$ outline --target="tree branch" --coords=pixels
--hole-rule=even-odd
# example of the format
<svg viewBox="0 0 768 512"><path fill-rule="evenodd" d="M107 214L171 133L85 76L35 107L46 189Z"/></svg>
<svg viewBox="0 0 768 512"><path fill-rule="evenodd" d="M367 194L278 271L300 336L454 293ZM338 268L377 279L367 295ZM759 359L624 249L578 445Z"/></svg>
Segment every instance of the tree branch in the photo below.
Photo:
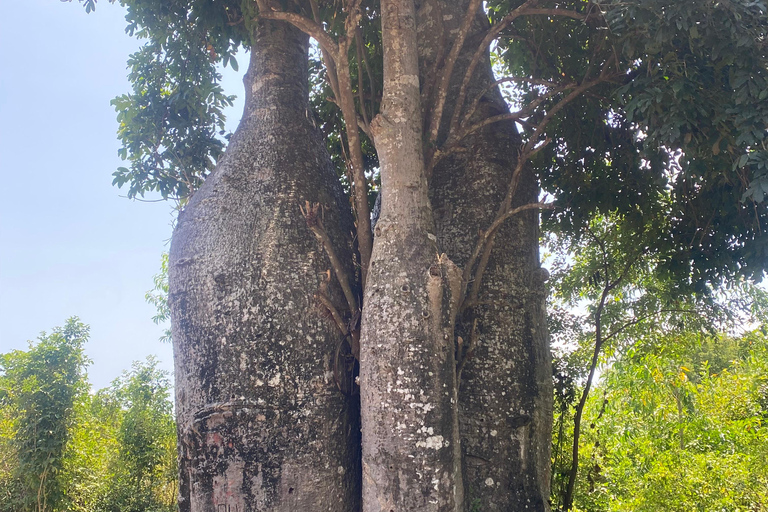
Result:
<svg viewBox="0 0 768 512"><path fill-rule="evenodd" d="M463 354L459 354L460 358L457 367L457 386L460 386L462 372L467 362L472 356L476 345L477 333L476 331L478 319L474 317L467 347Z"/></svg>
<svg viewBox="0 0 768 512"><path fill-rule="evenodd" d="M601 328L601 317L609 291L607 275L606 278L606 285L603 289L598 307L595 313L595 345L593 355L590 364L590 369L586 383L575 412L574 421L573 442L571 468L568 473L568 481L562 509L566 512L572 508L573 500L573 493L578 470L579 448L579 441L581 429L581 421L586 400L591 387L600 353L603 343Z"/></svg>
<svg viewBox="0 0 768 512"><path fill-rule="evenodd" d="M474 265L481 253L485 249L491 246L496 233L502 224L511 217L521 212L533 209L545 209L553 208L552 204L540 203L538 202L526 204L504 212L500 212L487 230L481 233L476 245L463 271L461 295L462 299L458 309L462 312L465 304L473 302L464 299L465 292L471 277ZM475 283L482 278L482 274L475 274ZM473 290L479 285L473 284ZM481 271L480 266L477 271Z"/></svg>
<svg viewBox="0 0 768 512"><path fill-rule="evenodd" d="M259 17L271 20L285 21L290 23L318 41L322 49L324 49L329 53L333 60L338 61L340 50L339 46L318 22L313 21L306 17L295 13L274 10L267 7L261 7L263 2L259 2Z"/></svg>
<svg viewBox="0 0 768 512"><path fill-rule="evenodd" d="M329 312L337 326L343 335L346 336L349 334L346 324L337 309L326 295L321 292L316 294L317 299L323 304Z"/></svg>
<svg viewBox="0 0 768 512"><path fill-rule="evenodd" d="M481 0L470 0L468 7L463 19L448 56L443 66L437 90L437 96L434 108L425 130L428 136L428 148L433 147L437 139L438 134L443 111L453 70L459 54L463 46L474 18L481 4Z"/></svg>
<svg viewBox="0 0 768 512"><path fill-rule="evenodd" d="M363 52L361 38L361 31L356 27L355 32L356 53L357 61L358 95L362 117L362 124L358 119L358 123L366 134L369 132L369 120L365 105L363 91L364 88L362 62L363 57L362 56Z"/></svg>
<svg viewBox="0 0 768 512"><path fill-rule="evenodd" d="M476 67L479 63L480 59L503 29L509 25L519 17L525 15L539 15L564 16L582 20L586 18L584 15L571 10L563 9L539 9L533 8L539 0L529 0L524 3L509 13L500 21L491 26L475 52L465 73L458 95L453 116L450 124L451 128L449 133L455 130L458 126L460 113L463 109L463 106L466 99L467 89L473 75Z"/></svg>
<svg viewBox="0 0 768 512"><path fill-rule="evenodd" d="M326 73L328 78L328 82L330 86L335 98L339 98L339 88L336 70L336 64L330 52L322 45L320 45L321 52L325 63ZM319 8L316 0L310 0L311 9L315 23L322 28Z"/></svg>
<svg viewBox="0 0 768 512"><path fill-rule="evenodd" d="M577 84L571 83L557 87L555 83L545 80L532 79L507 76L494 82L484 89L473 101L458 127L462 133L461 138L475 131L485 125L475 127L475 124L466 129L467 124L471 119L475 112L479 103L486 93L492 89L506 83L513 82L522 83L528 83L548 88L546 93L537 97L523 109L517 112L511 113L511 115L516 115L515 120L528 117L542 102L560 92L576 86ZM508 114L502 114L503 117ZM500 116L492 116L495 118Z"/></svg>
<svg viewBox="0 0 768 512"><path fill-rule="evenodd" d="M359 309L356 297L350 286L350 280L344 268L322 223L322 212L323 208L320 203L311 204L309 201L305 201L305 206L300 205L300 209L305 218L307 225L320 242L329 258L332 267L344 294L351 312L354 315Z"/></svg>

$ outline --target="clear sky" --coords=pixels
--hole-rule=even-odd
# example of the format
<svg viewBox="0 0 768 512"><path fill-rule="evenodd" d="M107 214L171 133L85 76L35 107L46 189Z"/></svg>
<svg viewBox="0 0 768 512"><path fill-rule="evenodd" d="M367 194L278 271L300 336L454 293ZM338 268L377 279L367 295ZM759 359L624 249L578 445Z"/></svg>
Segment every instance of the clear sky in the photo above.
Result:
<svg viewBox="0 0 768 512"><path fill-rule="evenodd" d="M166 369L172 370L172 347L158 341L164 327L153 325L154 307L145 302L144 293L153 287L152 277L159 271L161 252L167 251L173 216L171 203L143 203L120 197L126 193L111 185L111 173L119 166L116 115L108 101L129 90L125 59L141 44L124 33L124 12L119 6L100 0L96 12L87 15L80 4L48 0L0 0L0 42L4 51L0 71L0 320L0 352L27 348L27 341L75 316L91 326L91 338L85 350L93 362L88 374L95 388L104 387L132 362L154 353ZM225 84L227 91L242 97L240 78L229 72ZM243 106L238 102L230 114L229 125L234 126Z"/></svg>

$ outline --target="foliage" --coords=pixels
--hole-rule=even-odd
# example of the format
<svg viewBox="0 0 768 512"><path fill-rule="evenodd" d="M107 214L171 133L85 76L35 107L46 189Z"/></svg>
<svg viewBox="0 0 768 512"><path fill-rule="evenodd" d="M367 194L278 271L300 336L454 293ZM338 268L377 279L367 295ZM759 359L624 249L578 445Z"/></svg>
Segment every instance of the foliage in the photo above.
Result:
<svg viewBox="0 0 768 512"><path fill-rule="evenodd" d="M214 64L221 60L237 68L228 37L221 39L219 34L209 32L195 21L205 13L189 9L185 2L163 2L163 9L155 10L153 1L121 2L128 7L128 33L149 41L128 59L129 76L133 89L132 93L117 97L112 102L118 114L118 134L123 146L118 152L120 157L130 163L129 167L121 167L114 173L114 185L129 185L128 196L134 197L150 190L160 192L163 197L184 198L197 188L206 175L212 170L224 147L224 108L232 105L233 97L225 94L219 84L221 77Z"/></svg>
<svg viewBox="0 0 768 512"><path fill-rule="evenodd" d="M70 512L95 512L100 499L107 490L111 475L110 461L114 459L119 447L115 434L118 424L115 416L104 410L97 395L88 393L76 406L74 423L64 455L61 477L66 490L66 498L61 509Z"/></svg>
<svg viewBox="0 0 768 512"><path fill-rule="evenodd" d="M91 394L85 378L85 367L88 362L83 353L83 346L88 336L88 327L73 318L63 327L43 336L26 351L13 351L0 357L0 512L36 511L101 512L158 512L175 510L177 481L175 426L169 394L170 386L166 372L159 370L155 358L133 365L132 370L113 382L111 387Z"/></svg>
<svg viewBox="0 0 768 512"><path fill-rule="evenodd" d="M221 76L216 67L219 63L238 68L234 54L242 39L242 27L232 22L238 2L212 2L183 0L163 1L162 6L151 0L120 0L120 5L127 8L127 33L147 41L140 49L129 57L128 64L132 92L117 97L111 102L117 113L119 139L123 145L117 154L129 164L114 171L114 184L120 187L128 185L128 197L142 196L149 191L157 191L165 198L173 198L183 201L199 186L221 156L226 140L224 108L232 105L235 96L225 94L220 85ZM84 0L86 11L95 10L96 0Z"/></svg>
<svg viewBox="0 0 768 512"><path fill-rule="evenodd" d="M575 1L557 4L585 13L585 21L559 17L522 17L506 29L495 50L504 75L517 77L516 109L545 98L544 109L525 122L533 125L553 107L562 94L552 94L565 83L586 83L602 69L613 77L591 88L563 108L544 130L552 142L533 159L544 189L553 194L559 207L545 216L545 229L579 233L595 215L618 214L660 232L651 247L656 254L655 269L675 282L682 293L705 292L706 285L741 276L760 280L768 257L768 210L764 197L768 119L766 98L768 67L766 4L762 1L742 0L731 2L675 2L667 0L605 1L592 3ZM500 19L510 8L509 1L489 2L491 18Z"/></svg>
<svg viewBox="0 0 768 512"><path fill-rule="evenodd" d="M111 388L103 390L96 395L104 411L111 411L118 419L115 435L118 449L110 464L110 479L106 491L101 497L97 510L108 512L170 511L175 509L176 489L176 433L169 393L170 387L167 372L157 369L158 361L150 356L145 363L134 363L130 372L124 372L123 376L114 381Z"/></svg>
<svg viewBox="0 0 768 512"><path fill-rule="evenodd" d="M581 510L762 510L768 502L768 460L768 442L766 398L766 378L768 367L768 340L764 332L755 331L736 338L693 333L650 340L626 352L606 373L599 391L589 403L588 414L592 422L583 443L588 455L587 472L577 489L577 508Z"/></svg>
<svg viewBox="0 0 768 512"><path fill-rule="evenodd" d="M608 367L622 357L622 353L640 343L660 342L688 332L714 333L765 318L764 304L767 294L746 281L734 282L702 296L679 294L673 284L654 271L655 255L649 250L652 238L659 234L633 222L636 217L614 215L596 216L578 237L551 233L548 238L552 271L550 309L554 313L549 321L554 340L554 378L556 411L553 452L553 501L568 510L571 505L574 483L589 477L589 467L582 468L587 476L577 473L585 447L580 437L584 426L585 410L593 400L590 391L599 366Z"/></svg>
<svg viewBox="0 0 768 512"><path fill-rule="evenodd" d="M145 294L145 300L156 308L156 314L152 319L156 325L167 324L170 320L170 311L167 300L168 296L168 253L163 253L161 257L161 267L160 272L153 277L154 286L153 290L149 291ZM171 330L169 326L164 332L160 339L161 342L171 342Z"/></svg>
<svg viewBox="0 0 768 512"><path fill-rule="evenodd" d="M76 405L87 390L85 368L88 363L82 348L88 337L88 328L76 318L70 318L63 328L56 328L50 335L42 334L35 345L31 343L28 351L14 351L3 355L0 361L0 404L5 411L3 417L5 439L2 444L8 447L13 459L4 457L3 494L0 498L0 509L20 511L25 510L42 512L57 509L64 499L65 487L60 474L65 450L73 429Z"/></svg>

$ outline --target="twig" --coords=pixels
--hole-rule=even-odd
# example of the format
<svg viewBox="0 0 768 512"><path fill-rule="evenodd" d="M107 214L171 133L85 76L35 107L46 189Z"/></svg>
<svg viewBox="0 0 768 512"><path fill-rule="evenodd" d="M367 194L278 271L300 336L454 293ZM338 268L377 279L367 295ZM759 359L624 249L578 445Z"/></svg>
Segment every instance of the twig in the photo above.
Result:
<svg viewBox="0 0 768 512"><path fill-rule="evenodd" d="M491 27L477 48L466 70L456 101L452 118L450 123L449 134L455 131L458 124L460 112L463 108L464 103L468 86L474 73L474 69L478 64L482 56L501 30L521 15L523 10L530 6L535 4L538 0L528 0L511 12L499 22Z"/></svg>
<svg viewBox="0 0 768 512"><path fill-rule="evenodd" d="M362 46L360 30L356 27L355 34L356 51L357 61L358 95L360 108L362 113L363 123L358 123L366 134L369 132L369 120L365 105L363 93L364 83L363 84L362 55L363 51Z"/></svg>
<svg viewBox="0 0 768 512"><path fill-rule="evenodd" d="M460 383L462 372L467 362L471 357L474 351L476 344L476 339L477 337L476 330L478 319L474 317L468 343L467 348L463 355L461 355L461 358L457 366L457 385Z"/></svg>
<svg viewBox="0 0 768 512"><path fill-rule="evenodd" d="M312 204L307 200L304 207L300 205L300 209L306 220L308 226L322 244L329 258L332 267L344 294L351 312L353 314L359 309L356 296L351 288L349 278L344 268L333 247L333 245L322 223L322 206L318 203Z"/></svg>
<svg viewBox="0 0 768 512"><path fill-rule="evenodd" d="M362 54L363 63L367 73L369 81L371 92L371 116L375 116L375 102L377 98L374 78L367 58L367 54L364 50ZM356 37L361 41L361 46L363 41L362 33L359 26L355 30Z"/></svg>
<svg viewBox="0 0 768 512"><path fill-rule="evenodd" d="M321 44L320 48L325 64L328 81L335 98L338 98L339 94L338 78L337 77L335 61L329 52ZM319 9L316 0L310 0L311 9L312 11L314 20L316 24L322 27Z"/></svg>
<svg viewBox="0 0 768 512"><path fill-rule="evenodd" d="M320 292L316 294L317 299L325 306L330 313L341 333L346 337L349 333L346 324L337 309L326 295Z"/></svg>
<svg viewBox="0 0 768 512"><path fill-rule="evenodd" d="M322 49L325 49L335 61L340 60L339 56L340 50L339 46L320 24L302 15L290 12L274 10L265 6L262 8L263 0L259 1L259 17L272 20L285 21L290 23L318 41Z"/></svg>
<svg viewBox="0 0 768 512"><path fill-rule="evenodd" d="M578 84L568 84L557 87L555 83L545 80L541 80L508 76L494 82L488 86L474 99L467 112L464 116L459 126L463 131L474 114L480 101L488 91L505 83L512 82L522 82L549 88L547 92L539 96L530 103L523 109L513 114L517 114L516 121L522 118L528 117L539 104L556 94L563 91L576 86ZM467 134L476 130L470 127Z"/></svg>
<svg viewBox="0 0 768 512"><path fill-rule="evenodd" d="M444 64L440 78L440 82L437 89L437 96L435 107L432 111L431 116L425 130L428 135L428 147L434 146L438 135L441 120L450 82L454 67L475 16L481 4L481 0L470 0L468 7L463 19L448 56Z"/></svg>

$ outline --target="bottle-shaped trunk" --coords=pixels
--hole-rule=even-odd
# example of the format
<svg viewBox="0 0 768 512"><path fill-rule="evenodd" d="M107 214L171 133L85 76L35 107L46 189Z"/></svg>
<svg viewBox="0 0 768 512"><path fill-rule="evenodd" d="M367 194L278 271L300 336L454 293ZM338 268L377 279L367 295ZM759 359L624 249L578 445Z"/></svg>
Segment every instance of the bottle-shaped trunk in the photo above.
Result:
<svg viewBox="0 0 768 512"><path fill-rule="evenodd" d="M170 252L170 300L173 328L180 463L180 508L181 512L312 511L354 511L359 509L359 410L355 399L338 390L345 368L343 336L319 298L320 293L343 314L345 301L326 253L309 228L300 208L307 201L318 204L331 245L353 276L350 235L353 230L351 214L308 107L308 37L282 22L260 22L254 29L249 70L245 76L246 102L244 116L221 162L180 214Z"/></svg>

